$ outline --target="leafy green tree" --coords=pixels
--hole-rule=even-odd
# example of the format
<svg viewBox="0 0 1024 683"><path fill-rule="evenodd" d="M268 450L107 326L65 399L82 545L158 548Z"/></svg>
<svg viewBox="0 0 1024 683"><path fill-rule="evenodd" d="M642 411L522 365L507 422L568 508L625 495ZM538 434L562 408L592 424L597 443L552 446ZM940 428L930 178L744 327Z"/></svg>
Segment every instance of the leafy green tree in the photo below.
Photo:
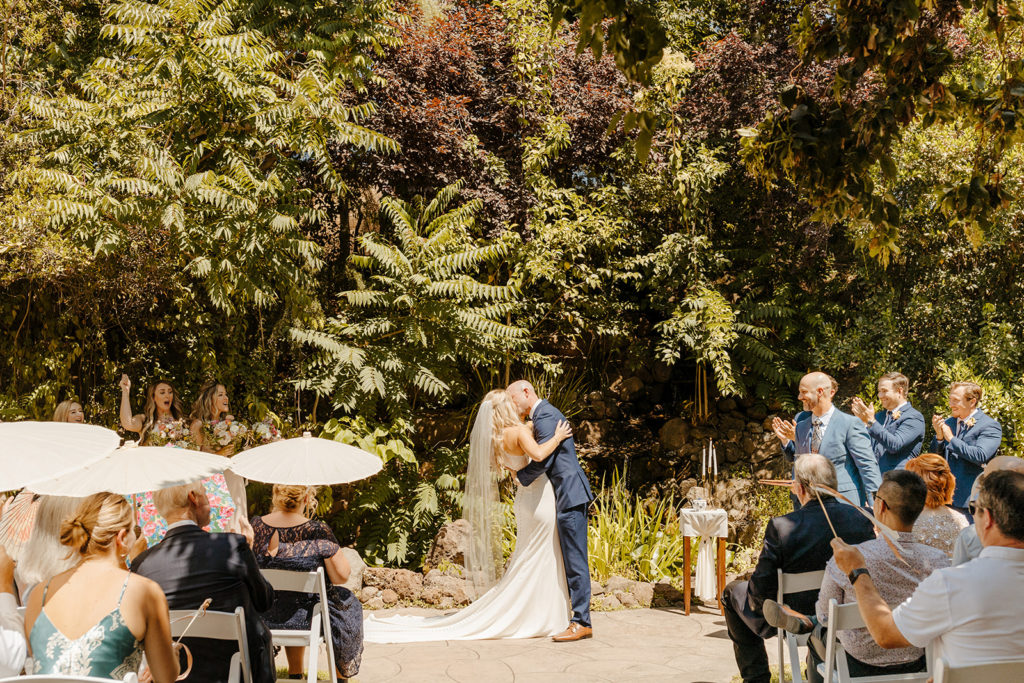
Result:
<svg viewBox="0 0 1024 683"><path fill-rule="evenodd" d="M458 396L463 367L489 364L525 343L526 331L507 322L519 296L513 287L497 283L496 269L511 250L515 235L511 233L495 241L475 237L475 216L482 206L478 199L451 208L462 184L457 183L444 188L429 202L418 196L409 202L385 197L381 211L390 223L393 240L379 233L360 237L361 253L349 258L361 287L341 293L345 305L340 314L326 319L321 326L296 329L292 338L317 350L300 385L330 397L345 412L409 419L418 399L427 404Z"/></svg>

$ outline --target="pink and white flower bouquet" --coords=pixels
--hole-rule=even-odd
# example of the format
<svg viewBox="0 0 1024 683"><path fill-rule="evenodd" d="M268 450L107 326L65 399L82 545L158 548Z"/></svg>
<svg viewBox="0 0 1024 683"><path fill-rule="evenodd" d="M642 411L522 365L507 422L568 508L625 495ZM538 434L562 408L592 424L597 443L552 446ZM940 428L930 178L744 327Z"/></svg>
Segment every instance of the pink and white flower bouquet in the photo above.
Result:
<svg viewBox="0 0 1024 683"><path fill-rule="evenodd" d="M196 448L191 431L185 420L180 420L161 421L154 424L147 434L147 445L159 447L168 447L192 449Z"/></svg>
<svg viewBox="0 0 1024 683"><path fill-rule="evenodd" d="M279 429L269 420L265 420L254 424L250 432L250 443L254 446L262 445L276 441L283 438Z"/></svg>
<svg viewBox="0 0 1024 683"><path fill-rule="evenodd" d="M220 449L233 445L236 453L245 442L249 431L245 424L237 420L233 416L229 416L224 419L205 423L203 428L205 441L214 447Z"/></svg>

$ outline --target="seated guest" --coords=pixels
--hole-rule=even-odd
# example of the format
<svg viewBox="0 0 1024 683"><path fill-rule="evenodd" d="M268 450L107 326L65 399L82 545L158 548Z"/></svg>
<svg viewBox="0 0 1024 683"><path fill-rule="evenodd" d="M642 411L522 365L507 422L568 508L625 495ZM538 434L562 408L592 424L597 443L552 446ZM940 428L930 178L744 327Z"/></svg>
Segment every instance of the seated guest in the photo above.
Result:
<svg viewBox="0 0 1024 683"><path fill-rule="evenodd" d="M165 683L175 681L179 673L178 661L172 643L167 603L159 586L151 580L130 574L124 564L135 539L135 519L132 506L123 496L99 492L82 501L74 516L64 520L60 540L80 559L76 566L49 579L38 589L31 592L25 617L33 673L99 677L120 680L127 674L137 671L144 651L154 682Z"/></svg>
<svg viewBox="0 0 1024 683"><path fill-rule="evenodd" d="M883 475L883 483L874 500L874 513L878 520L898 533L901 559L897 558L888 542L880 537L855 545L865 558L865 565L875 579L884 600L890 606L898 605L908 598L921 580L936 569L950 566L946 552L915 541L912 530L929 494L920 476L906 470L892 470ZM823 680L816 670L825 657L825 628L830 600L835 599L839 605L856 601L848 576L838 570L834 557L828 563L816 606L816 626L812 619L769 600L765 600L764 611L768 623L798 633L813 631L810 642L808 665L808 681L819 683ZM876 644L866 628L838 631L838 639L846 653L851 677L891 675L924 671L926 666L924 650L912 647L887 651Z"/></svg>
<svg viewBox="0 0 1024 683"><path fill-rule="evenodd" d="M358 674L363 648L363 614L361 604L352 592L340 585L346 582L351 571L339 544L329 527L324 522L311 520L303 515L315 505L316 489L312 487L273 485L271 514L253 519L254 540L253 549L262 568L309 572L324 566L329 581L328 592L331 632L339 678L349 678ZM262 615L271 629L309 629L311 611L319 598L314 595L278 592L273 607ZM292 678L302 678L305 647L285 647L289 673Z"/></svg>
<svg viewBox="0 0 1024 683"><path fill-rule="evenodd" d="M1024 657L1024 628L1019 597L1024 591L1024 474L1012 471L995 471L985 475L981 482L975 510L975 524L983 549L979 557L963 565L940 569L921 581L910 598L892 610L885 602L861 552L840 540L833 541L836 564L851 579L861 614L875 642L886 649L933 646L935 658L944 657L953 668Z"/></svg>
<svg viewBox="0 0 1024 683"><path fill-rule="evenodd" d="M920 453L925 435L925 418L907 400L909 381L902 373L891 372L884 375L878 380L877 393L882 410L875 413L873 404L865 404L858 396L852 399L852 412L867 426L872 448L881 473L904 467L907 461Z"/></svg>
<svg viewBox="0 0 1024 683"><path fill-rule="evenodd" d="M961 565L979 556L983 548L973 523L961 531L956 540L953 551L953 566ZM984 470L985 474L995 471L1004 470L1010 470L1024 473L1024 459L1013 456L997 456L987 463ZM976 480L971 495L971 502L976 501L979 480Z"/></svg>
<svg viewBox="0 0 1024 683"><path fill-rule="evenodd" d="M195 610L208 598L213 599L209 609L232 613L239 605L244 608L253 679L257 683L273 683L276 677L269 630L258 614L271 606L274 596L272 588L262 576L246 537L231 533L208 533L201 528L209 523L210 506L202 481L154 492L153 498L156 509L169 525L164 539L138 556L132 563L132 571L156 581L164 590L171 610ZM185 637L185 641L194 656L193 669L186 680L196 683L224 683L228 680L230 659L238 647L232 642Z"/></svg>
<svg viewBox="0 0 1024 683"><path fill-rule="evenodd" d="M791 489L801 504L800 508L789 514L770 520L765 531L764 546L750 581L732 581L723 591L722 600L728 633L733 643L735 656L744 683L770 683L771 677L764 639L775 635L775 631L765 620L762 610L764 600L778 595L777 569L787 573L798 573L823 570L831 555L830 541L833 537L825 512L841 537L851 543L859 543L874 538L872 523L853 507L820 493L821 504L812 487L821 485L836 488L836 471L831 461L822 455L805 454L798 457L794 466L794 479ZM817 590L789 595L786 603L803 614L812 612L817 595Z"/></svg>
<svg viewBox="0 0 1024 683"><path fill-rule="evenodd" d="M968 513L966 506L975 480L981 474L986 463L994 457L1001 444L1002 432L1000 424L978 408L983 394L982 388L974 382L955 382L950 386L949 403L951 417L945 420L939 415L934 415L932 421L936 436L932 439L930 450L944 457L949 464L956 483L952 504L953 508L962 513Z"/></svg>
<svg viewBox="0 0 1024 683"><path fill-rule="evenodd" d="M9 677L18 676L24 668L27 653L23 619L17 608L17 603L14 593L14 575L15 563L0 544L0 677Z"/></svg>
<svg viewBox="0 0 1024 683"><path fill-rule="evenodd" d="M917 521L913 530L915 539L919 542L940 549L952 558L954 544L961 530L970 525L965 515L947 506L952 501L956 483L948 465L942 457L935 454L923 454L909 461L905 468L919 475L925 481L928 491L926 506Z"/></svg>
<svg viewBox="0 0 1024 683"><path fill-rule="evenodd" d="M35 506L34 518L28 539L19 554L15 574L18 587L21 592L22 602L26 602L30 591L34 587L53 575L71 568L78 563L78 556L74 553L70 554L60 540L60 531L63 520L74 515L82 500L76 498L56 496L38 496Z"/></svg>

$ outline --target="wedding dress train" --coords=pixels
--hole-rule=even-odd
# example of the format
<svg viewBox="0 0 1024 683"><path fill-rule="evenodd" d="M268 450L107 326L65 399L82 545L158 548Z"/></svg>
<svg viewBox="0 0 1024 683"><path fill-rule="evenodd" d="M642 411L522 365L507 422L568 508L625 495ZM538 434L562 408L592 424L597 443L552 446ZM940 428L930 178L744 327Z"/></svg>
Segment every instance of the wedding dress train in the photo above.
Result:
<svg viewBox="0 0 1024 683"><path fill-rule="evenodd" d="M449 615L429 617L402 615L379 618L371 614L364 621L364 640L368 642L387 643L542 637L553 635L566 629L572 611L557 532L554 489L546 476L542 475L529 486L519 485L513 504L517 526L517 544L505 573L498 583L468 607Z"/></svg>

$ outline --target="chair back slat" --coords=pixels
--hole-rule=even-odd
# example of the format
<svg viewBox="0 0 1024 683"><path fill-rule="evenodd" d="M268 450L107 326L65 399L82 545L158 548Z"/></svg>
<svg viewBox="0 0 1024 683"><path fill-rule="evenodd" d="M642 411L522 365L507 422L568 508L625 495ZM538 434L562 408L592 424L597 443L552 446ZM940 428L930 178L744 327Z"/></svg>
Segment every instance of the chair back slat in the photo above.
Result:
<svg viewBox="0 0 1024 683"><path fill-rule="evenodd" d="M835 627L837 631L858 629L866 626L856 602L836 606L835 613Z"/></svg>
<svg viewBox="0 0 1024 683"><path fill-rule="evenodd" d="M230 612L208 611L199 617L189 626L191 619L195 614L194 610L170 610L172 639L180 637L187 627L188 629L187 637L234 641L238 639L236 613Z"/></svg>
<svg viewBox="0 0 1024 683"><path fill-rule="evenodd" d="M318 572L300 572L284 570L264 569L260 571L276 591L286 591L308 593L320 595Z"/></svg>
<svg viewBox="0 0 1024 683"><path fill-rule="evenodd" d="M958 667L952 668L944 658L940 658L937 663L934 679L935 683L956 683L1007 682L1024 680L1024 658L1000 661L983 664Z"/></svg>
<svg viewBox="0 0 1024 683"><path fill-rule="evenodd" d="M787 594L797 593L815 590L819 590L824 576L824 570L796 573L792 574L783 572L779 569L779 597L783 596Z"/></svg>

